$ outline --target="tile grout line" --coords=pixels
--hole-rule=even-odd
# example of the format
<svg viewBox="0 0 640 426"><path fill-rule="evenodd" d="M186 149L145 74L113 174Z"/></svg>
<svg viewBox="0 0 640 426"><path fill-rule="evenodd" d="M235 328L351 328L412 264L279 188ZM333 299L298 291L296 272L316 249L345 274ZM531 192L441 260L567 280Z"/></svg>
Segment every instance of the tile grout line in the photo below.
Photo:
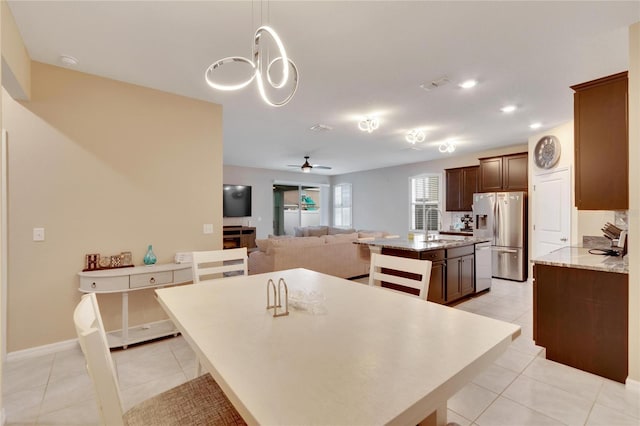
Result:
<svg viewBox="0 0 640 426"><path fill-rule="evenodd" d="M525 366L521 372L517 374L501 392L497 394L497 397L477 416L472 422L472 424L476 424L476 421L496 402L503 394L522 374L528 367L538 356L534 356L530 362ZM489 391L494 392L472 381L471 383L473 383L481 388ZM538 411L532 409L522 404L518 404L522 406L538 413ZM507 368L501 367L509 371L514 371ZM511 400L509 397L504 396L504 398Z"/></svg>
<svg viewBox="0 0 640 426"><path fill-rule="evenodd" d="M39 424L40 418L42 414L42 408L44 405L44 400L46 399L47 391L49 390L49 386L51 382L51 379L53 371L53 366L57 357L58 357L57 351L52 358L48 376L47 375L47 380L45 384L45 388L38 409L38 414L36 415L35 424Z"/></svg>

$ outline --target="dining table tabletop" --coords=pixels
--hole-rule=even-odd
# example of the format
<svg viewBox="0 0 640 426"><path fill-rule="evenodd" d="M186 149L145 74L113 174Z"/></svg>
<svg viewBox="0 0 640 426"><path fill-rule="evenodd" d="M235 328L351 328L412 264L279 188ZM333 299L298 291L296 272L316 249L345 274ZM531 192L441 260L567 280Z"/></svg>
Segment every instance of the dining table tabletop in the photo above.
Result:
<svg viewBox="0 0 640 426"><path fill-rule="evenodd" d="M501 355L520 332L520 326L433 303L408 295L300 268L254 275L229 277L205 281L196 284L155 290L157 299L193 350L204 369L210 373L248 424L279 425L362 425L387 424L415 425L427 419L430 424L446 424L446 405L448 400ZM288 302L288 315L274 317L274 308L267 309L268 296L273 303L273 288L281 289L282 306L276 312L284 313ZM269 290L269 279L276 285Z"/></svg>

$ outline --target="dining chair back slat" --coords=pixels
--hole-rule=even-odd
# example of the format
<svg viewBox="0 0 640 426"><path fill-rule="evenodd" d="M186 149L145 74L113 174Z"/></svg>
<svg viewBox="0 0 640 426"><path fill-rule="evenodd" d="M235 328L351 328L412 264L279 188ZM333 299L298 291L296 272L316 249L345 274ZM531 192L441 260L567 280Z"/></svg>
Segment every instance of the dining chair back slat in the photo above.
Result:
<svg viewBox="0 0 640 426"><path fill-rule="evenodd" d="M369 286L379 285L382 281L401 286L419 290L418 297L424 300L427 300L432 262L427 260L412 259L375 253L371 253L371 258L369 278ZM396 275L391 272L396 271L403 275ZM419 276L419 278L414 277Z"/></svg>
<svg viewBox="0 0 640 426"><path fill-rule="evenodd" d="M205 277L218 278L222 277L226 274L244 275L248 275L248 265L247 250L245 246L244 248L208 251L196 251L192 253L193 283L199 283Z"/></svg>

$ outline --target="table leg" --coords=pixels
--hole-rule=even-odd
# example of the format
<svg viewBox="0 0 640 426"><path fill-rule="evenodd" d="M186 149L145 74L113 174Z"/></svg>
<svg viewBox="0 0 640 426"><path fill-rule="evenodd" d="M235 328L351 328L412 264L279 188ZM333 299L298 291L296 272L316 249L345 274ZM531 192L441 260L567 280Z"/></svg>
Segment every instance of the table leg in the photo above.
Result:
<svg viewBox="0 0 640 426"><path fill-rule="evenodd" d="M122 292L122 337L123 349L126 349L128 346L128 292Z"/></svg>
<svg viewBox="0 0 640 426"><path fill-rule="evenodd" d="M446 403L440 407L421 422L420 421L419 426L447 426L447 407Z"/></svg>

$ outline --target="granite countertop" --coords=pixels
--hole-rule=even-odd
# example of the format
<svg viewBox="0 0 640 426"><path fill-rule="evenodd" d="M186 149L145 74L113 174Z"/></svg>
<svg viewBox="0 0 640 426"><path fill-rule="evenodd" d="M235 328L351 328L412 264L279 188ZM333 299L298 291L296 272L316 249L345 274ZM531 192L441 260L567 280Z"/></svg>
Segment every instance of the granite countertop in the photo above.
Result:
<svg viewBox="0 0 640 426"><path fill-rule="evenodd" d="M538 258L532 260L532 263L536 264L574 268L628 274L628 265L621 256L616 256L594 255L589 253L589 248L581 247L564 247Z"/></svg>
<svg viewBox="0 0 640 426"><path fill-rule="evenodd" d="M491 239L469 236L447 235L438 235L436 239L426 240L419 240L417 239L411 240L399 238L387 238L371 240L362 240L354 242L357 244L412 251L416 251L420 252L425 251L441 249L446 249L476 244L476 243L489 242Z"/></svg>
<svg viewBox="0 0 640 426"><path fill-rule="evenodd" d="M469 230L448 230L440 231L440 235L455 235L472 236L473 234L473 230L471 229Z"/></svg>

